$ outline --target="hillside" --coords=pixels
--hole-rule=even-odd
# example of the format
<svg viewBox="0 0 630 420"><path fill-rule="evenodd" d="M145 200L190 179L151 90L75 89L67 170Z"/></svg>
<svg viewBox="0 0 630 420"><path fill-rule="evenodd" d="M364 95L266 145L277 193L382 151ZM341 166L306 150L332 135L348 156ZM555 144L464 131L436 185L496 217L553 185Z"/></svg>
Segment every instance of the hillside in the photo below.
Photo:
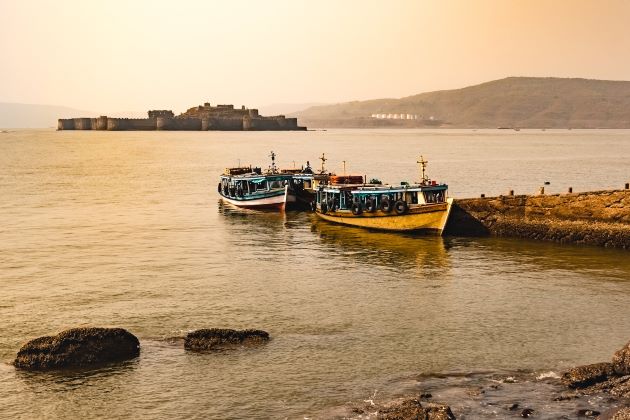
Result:
<svg viewBox="0 0 630 420"><path fill-rule="evenodd" d="M100 115L107 115L111 117L146 118L146 112L123 111L100 114L94 112L79 110L63 106L32 104L10 103L0 103L0 128L48 128L52 127L57 128L57 119L62 118L91 117L96 117Z"/></svg>
<svg viewBox="0 0 630 420"><path fill-rule="evenodd" d="M310 127L412 127L435 126L458 128L494 128L499 127L542 128L630 128L630 82L580 79L574 78L548 78L511 77L460 89L429 92L398 99L378 99L312 107L295 114L299 119L300 124ZM379 119L371 118L371 114L417 114L419 119L411 120Z"/></svg>
<svg viewBox="0 0 630 420"><path fill-rule="evenodd" d="M36 128L57 127L57 118L70 118L80 116L92 116L92 113L61 106L12 103L0 103L0 128Z"/></svg>

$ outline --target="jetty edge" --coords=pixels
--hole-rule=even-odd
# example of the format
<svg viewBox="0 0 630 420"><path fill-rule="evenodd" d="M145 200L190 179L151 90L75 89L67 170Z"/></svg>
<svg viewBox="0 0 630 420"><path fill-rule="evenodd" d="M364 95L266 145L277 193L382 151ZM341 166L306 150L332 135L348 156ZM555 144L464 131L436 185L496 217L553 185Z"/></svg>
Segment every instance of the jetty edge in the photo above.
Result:
<svg viewBox="0 0 630 420"><path fill-rule="evenodd" d="M485 236L514 237L565 243L592 245L613 248L630 249L630 190L627 183L625 189L560 194L512 195L459 199L454 200L448 222L445 229L445 235L454 236Z"/></svg>

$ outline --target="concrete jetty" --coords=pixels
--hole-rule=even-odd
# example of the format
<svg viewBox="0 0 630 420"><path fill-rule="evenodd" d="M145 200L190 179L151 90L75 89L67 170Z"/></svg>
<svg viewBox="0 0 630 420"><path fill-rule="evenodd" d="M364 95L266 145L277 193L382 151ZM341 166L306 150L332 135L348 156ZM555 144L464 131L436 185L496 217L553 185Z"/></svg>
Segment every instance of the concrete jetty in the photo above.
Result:
<svg viewBox="0 0 630 420"><path fill-rule="evenodd" d="M617 190L545 195L543 186L538 195L512 195L513 191L504 196L472 198L455 200L446 229L445 234L460 236L496 236L515 237L567 243L584 244L615 248L630 249L630 190L627 183L625 189Z"/></svg>

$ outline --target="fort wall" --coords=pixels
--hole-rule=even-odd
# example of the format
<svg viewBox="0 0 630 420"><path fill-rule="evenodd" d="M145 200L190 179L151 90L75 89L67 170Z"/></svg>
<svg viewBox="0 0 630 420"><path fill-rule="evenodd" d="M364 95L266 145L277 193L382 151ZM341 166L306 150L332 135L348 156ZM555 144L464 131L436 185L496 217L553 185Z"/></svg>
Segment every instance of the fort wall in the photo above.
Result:
<svg viewBox="0 0 630 420"><path fill-rule="evenodd" d="M74 130L75 128L74 119L59 119L58 122L58 130Z"/></svg>
<svg viewBox="0 0 630 420"><path fill-rule="evenodd" d="M58 119L58 130L107 130L111 131L128 130L185 130L190 131L225 130L229 131L254 130L306 130L306 127L299 127L296 118L286 118L282 115L270 117L260 116L257 109L248 109L244 106L236 110L233 105L223 105L211 106L210 103L191 108L176 117L171 110L148 110L148 118L140 119L118 118L110 118L106 116L101 116L97 118Z"/></svg>

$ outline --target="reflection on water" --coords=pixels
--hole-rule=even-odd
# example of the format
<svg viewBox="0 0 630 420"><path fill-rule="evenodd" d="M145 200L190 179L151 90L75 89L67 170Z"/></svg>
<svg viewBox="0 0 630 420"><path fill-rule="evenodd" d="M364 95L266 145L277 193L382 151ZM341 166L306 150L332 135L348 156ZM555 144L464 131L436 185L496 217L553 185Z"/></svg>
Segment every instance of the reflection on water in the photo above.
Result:
<svg viewBox="0 0 630 420"><path fill-rule="evenodd" d="M311 215L312 230L328 248L332 259L341 257L346 258L356 258L360 263L372 264L402 271L417 270L420 275L427 275L433 272L444 272L448 270L449 261L447 251L442 237L436 236L423 236L405 233L380 232L334 224L318 219L316 215Z"/></svg>
<svg viewBox="0 0 630 420"><path fill-rule="evenodd" d="M630 262L627 251L586 246L572 245L566 245L560 246L554 243L520 239L504 238L468 238L446 237L444 245L448 248L455 247L461 251L468 249L475 254L475 259L490 262L496 260L504 262L503 270L510 271L519 271L540 272L572 273L576 275L587 275L595 279L618 279L623 282L629 280Z"/></svg>
<svg viewBox="0 0 630 420"><path fill-rule="evenodd" d="M35 392L39 393L45 390L48 392L67 392L82 387L89 387L102 381L114 379L118 382L117 376L123 376L128 378L138 366L139 360L134 360L86 370L71 370L38 372L34 372L19 370L15 371L16 378L25 386L30 388Z"/></svg>

